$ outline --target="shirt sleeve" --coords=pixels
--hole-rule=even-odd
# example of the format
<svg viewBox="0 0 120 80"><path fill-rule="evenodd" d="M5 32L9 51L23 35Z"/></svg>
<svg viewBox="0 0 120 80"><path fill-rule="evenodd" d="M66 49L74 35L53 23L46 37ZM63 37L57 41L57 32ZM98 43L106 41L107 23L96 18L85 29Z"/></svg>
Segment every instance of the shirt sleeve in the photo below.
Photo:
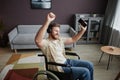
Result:
<svg viewBox="0 0 120 80"><path fill-rule="evenodd" d="M41 47L41 49L43 52L46 51L48 45L48 41L45 39L44 45L45 46Z"/></svg>
<svg viewBox="0 0 120 80"><path fill-rule="evenodd" d="M67 38L63 37L61 37L62 41L65 42Z"/></svg>

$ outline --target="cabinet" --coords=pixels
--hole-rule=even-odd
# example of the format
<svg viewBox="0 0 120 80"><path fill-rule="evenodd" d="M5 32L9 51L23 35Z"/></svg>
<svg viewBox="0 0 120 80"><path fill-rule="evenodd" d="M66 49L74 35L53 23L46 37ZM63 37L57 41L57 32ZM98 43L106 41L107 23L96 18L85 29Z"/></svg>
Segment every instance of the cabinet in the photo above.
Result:
<svg viewBox="0 0 120 80"><path fill-rule="evenodd" d="M87 22L87 30L82 37L77 43L79 44L84 43L100 43L102 29L103 21L104 18L103 15L97 14L75 14L75 29L78 33L80 30L80 24L78 22L79 19L81 18Z"/></svg>

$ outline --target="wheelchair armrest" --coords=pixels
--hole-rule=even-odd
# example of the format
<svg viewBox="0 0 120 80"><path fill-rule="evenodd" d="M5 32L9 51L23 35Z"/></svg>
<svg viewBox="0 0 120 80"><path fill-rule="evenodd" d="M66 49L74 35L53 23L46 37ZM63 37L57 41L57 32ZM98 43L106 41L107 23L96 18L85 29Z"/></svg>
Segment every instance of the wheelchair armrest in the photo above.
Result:
<svg viewBox="0 0 120 80"><path fill-rule="evenodd" d="M48 62L47 61L48 65L53 65L57 66L68 67L66 64L59 63L53 62Z"/></svg>
<svg viewBox="0 0 120 80"><path fill-rule="evenodd" d="M43 54L38 54L39 57L44 57L45 61L46 64L47 62L47 57Z"/></svg>
<svg viewBox="0 0 120 80"><path fill-rule="evenodd" d="M38 56L44 56L45 58L45 55L43 54L38 54Z"/></svg>
<svg viewBox="0 0 120 80"><path fill-rule="evenodd" d="M80 57L76 52L70 51L66 51L65 54L68 55L73 56L77 56L79 60L80 58Z"/></svg>
<svg viewBox="0 0 120 80"><path fill-rule="evenodd" d="M45 63L46 61L47 65L52 65L65 67L71 67L65 64L53 62L47 62L47 59L45 55L43 54L39 54L37 55L41 57L42 55L45 59Z"/></svg>

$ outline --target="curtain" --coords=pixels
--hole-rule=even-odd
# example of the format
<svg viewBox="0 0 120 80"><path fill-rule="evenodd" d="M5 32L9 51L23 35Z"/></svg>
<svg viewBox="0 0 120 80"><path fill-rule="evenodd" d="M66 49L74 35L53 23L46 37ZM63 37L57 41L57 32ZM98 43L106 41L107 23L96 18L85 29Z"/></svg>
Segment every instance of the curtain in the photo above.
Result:
<svg viewBox="0 0 120 80"><path fill-rule="evenodd" d="M117 5L116 9L114 21L113 26L113 28L119 31L120 31L120 0L118 0L117 4L116 7Z"/></svg>
<svg viewBox="0 0 120 80"><path fill-rule="evenodd" d="M110 47L111 46L120 47L120 31L116 29L113 28L112 31L111 36L109 42Z"/></svg>
<svg viewBox="0 0 120 80"><path fill-rule="evenodd" d="M111 42L112 40L113 35L112 35L115 31L113 27L115 19L115 17L117 9L118 1L120 0L108 0L108 4L106 10L104 18L103 28L102 32L101 41L104 45L110 45L113 43Z"/></svg>

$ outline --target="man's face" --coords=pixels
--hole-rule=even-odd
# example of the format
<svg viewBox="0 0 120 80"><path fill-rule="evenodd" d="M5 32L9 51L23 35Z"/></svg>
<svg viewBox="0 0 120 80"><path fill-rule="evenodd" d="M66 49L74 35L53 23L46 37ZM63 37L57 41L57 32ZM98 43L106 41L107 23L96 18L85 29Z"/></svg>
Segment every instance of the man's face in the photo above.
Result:
<svg viewBox="0 0 120 80"><path fill-rule="evenodd" d="M60 28L58 27L52 27L51 37L56 40L57 39L59 38L60 32Z"/></svg>

